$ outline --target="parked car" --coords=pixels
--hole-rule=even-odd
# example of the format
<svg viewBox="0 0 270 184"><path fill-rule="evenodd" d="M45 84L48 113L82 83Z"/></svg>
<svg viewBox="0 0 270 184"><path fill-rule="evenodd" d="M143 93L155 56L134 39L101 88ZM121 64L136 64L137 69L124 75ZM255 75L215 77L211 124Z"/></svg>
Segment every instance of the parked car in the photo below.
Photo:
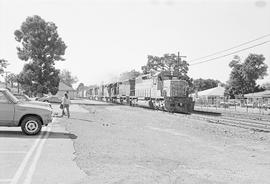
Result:
<svg viewBox="0 0 270 184"><path fill-rule="evenodd" d="M245 103L241 104L241 107L251 108L255 108L256 106L256 104L254 103Z"/></svg>
<svg viewBox="0 0 270 184"><path fill-rule="evenodd" d="M0 126L15 127L16 127L20 126L23 132L27 135L35 135L41 132L42 126L46 126L50 123L52 122L52 109L48 107L43 106L36 104L29 103L28 101L21 101L16 98L13 94L6 89L0 89Z"/></svg>
<svg viewBox="0 0 270 184"><path fill-rule="evenodd" d="M35 104L48 107L52 108L51 104L47 102L34 101L34 100L27 96L28 95L15 93L13 94L18 100L23 101L25 101L32 104Z"/></svg>
<svg viewBox="0 0 270 184"><path fill-rule="evenodd" d="M270 104L262 104L262 106L261 107L266 109L270 109Z"/></svg>
<svg viewBox="0 0 270 184"><path fill-rule="evenodd" d="M56 103L61 103L61 98L57 96L45 96L40 98L37 100L43 102Z"/></svg>
<svg viewBox="0 0 270 184"><path fill-rule="evenodd" d="M234 101L230 101L227 103L231 106L239 106L240 104L240 102Z"/></svg>

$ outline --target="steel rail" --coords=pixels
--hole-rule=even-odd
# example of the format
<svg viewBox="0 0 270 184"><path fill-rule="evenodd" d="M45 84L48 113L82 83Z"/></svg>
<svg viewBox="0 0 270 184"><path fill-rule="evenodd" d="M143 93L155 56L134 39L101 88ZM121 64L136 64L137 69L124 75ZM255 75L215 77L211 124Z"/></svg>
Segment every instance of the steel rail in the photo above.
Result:
<svg viewBox="0 0 270 184"><path fill-rule="evenodd" d="M216 124L220 124L224 125L233 126L241 128L249 129L253 130L258 131L270 132L270 123L266 123L263 121L250 121L246 119L233 118L220 116L218 117L214 117L210 115L206 115L190 114L191 115L176 114L179 116L186 117L191 119L200 120L210 123Z"/></svg>

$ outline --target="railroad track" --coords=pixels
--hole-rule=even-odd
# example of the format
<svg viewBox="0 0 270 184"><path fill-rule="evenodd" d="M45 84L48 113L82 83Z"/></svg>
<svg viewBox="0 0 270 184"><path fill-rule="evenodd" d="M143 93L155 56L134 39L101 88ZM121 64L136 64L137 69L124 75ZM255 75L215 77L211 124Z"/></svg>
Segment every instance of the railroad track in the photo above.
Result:
<svg viewBox="0 0 270 184"><path fill-rule="evenodd" d="M255 131L270 132L270 121L265 120L252 119L240 117L233 117L220 114L220 116L219 116L215 114L214 116L206 113L200 114L200 112L196 112L195 110L195 113L189 115L177 114L180 116L189 117L187 118L193 119L207 121L205 122L216 124L220 124L224 125L238 127L253 130Z"/></svg>
<svg viewBox="0 0 270 184"><path fill-rule="evenodd" d="M195 111L188 115L187 114L183 114L177 113L177 116L180 116L192 119L201 120L208 122L208 123L219 124L230 126L238 127L242 128L249 129L256 131L270 132L270 116L268 115L258 115L252 114L252 115L240 113L234 112L236 113L228 112L229 113L219 112L203 111L195 110Z"/></svg>
<svg viewBox="0 0 270 184"><path fill-rule="evenodd" d="M236 118L240 118L254 120L258 121L257 120L266 122L270 122L270 115L253 114L244 113L222 113L224 116Z"/></svg>
<svg viewBox="0 0 270 184"><path fill-rule="evenodd" d="M214 112L219 113L225 116L236 117L236 118L241 117L245 119L249 119L258 120L266 121L270 122L270 114L251 113L245 112L233 111L217 110L219 111L214 110L212 111L206 110L202 110L200 111L207 112ZM200 108L195 108L198 109ZM196 109L195 111L197 111Z"/></svg>
<svg viewBox="0 0 270 184"><path fill-rule="evenodd" d="M205 121L209 123L227 125L227 126L231 126L248 129L256 131L266 132L270 132L270 121L269 116L254 116L254 114L251 115L241 114L243 116L239 116L239 114L234 114L230 113L230 114L216 112L206 111L199 111L195 110L190 114L185 114L177 113L177 116L180 116L192 119L201 120Z"/></svg>

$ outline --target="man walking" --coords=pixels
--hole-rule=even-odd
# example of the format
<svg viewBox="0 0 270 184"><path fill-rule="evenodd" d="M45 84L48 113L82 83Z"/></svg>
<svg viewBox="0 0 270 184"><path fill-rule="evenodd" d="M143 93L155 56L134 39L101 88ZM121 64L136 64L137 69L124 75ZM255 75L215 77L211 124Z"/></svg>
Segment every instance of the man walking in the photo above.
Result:
<svg viewBox="0 0 270 184"><path fill-rule="evenodd" d="M62 103L61 101L63 107L62 112L62 116L66 115L65 114L65 108L67 113L68 119L70 117L70 113L69 109L70 105L70 100L67 93L65 93L62 99Z"/></svg>

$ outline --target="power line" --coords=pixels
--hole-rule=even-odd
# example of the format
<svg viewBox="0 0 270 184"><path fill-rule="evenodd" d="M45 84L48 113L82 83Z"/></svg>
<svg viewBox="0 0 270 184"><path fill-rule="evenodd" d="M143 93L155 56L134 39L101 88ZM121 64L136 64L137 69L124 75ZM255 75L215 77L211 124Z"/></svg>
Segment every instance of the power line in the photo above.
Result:
<svg viewBox="0 0 270 184"><path fill-rule="evenodd" d="M253 42L264 38L270 36L270 34L266 34L268 35L264 35L255 39L251 40L235 46L228 49L223 50L216 52L212 54L207 55L202 57L197 58L189 61L190 63L195 61L199 60L212 56L219 54L223 52L224 52L237 48L242 46Z"/></svg>
<svg viewBox="0 0 270 184"><path fill-rule="evenodd" d="M239 50L232 52L228 54L223 55L213 58L199 62L191 64L190 65L190 66L200 64L214 60L218 59L234 54L241 52L245 50L246 50L262 45L270 42L270 40L263 42L249 47Z"/></svg>

